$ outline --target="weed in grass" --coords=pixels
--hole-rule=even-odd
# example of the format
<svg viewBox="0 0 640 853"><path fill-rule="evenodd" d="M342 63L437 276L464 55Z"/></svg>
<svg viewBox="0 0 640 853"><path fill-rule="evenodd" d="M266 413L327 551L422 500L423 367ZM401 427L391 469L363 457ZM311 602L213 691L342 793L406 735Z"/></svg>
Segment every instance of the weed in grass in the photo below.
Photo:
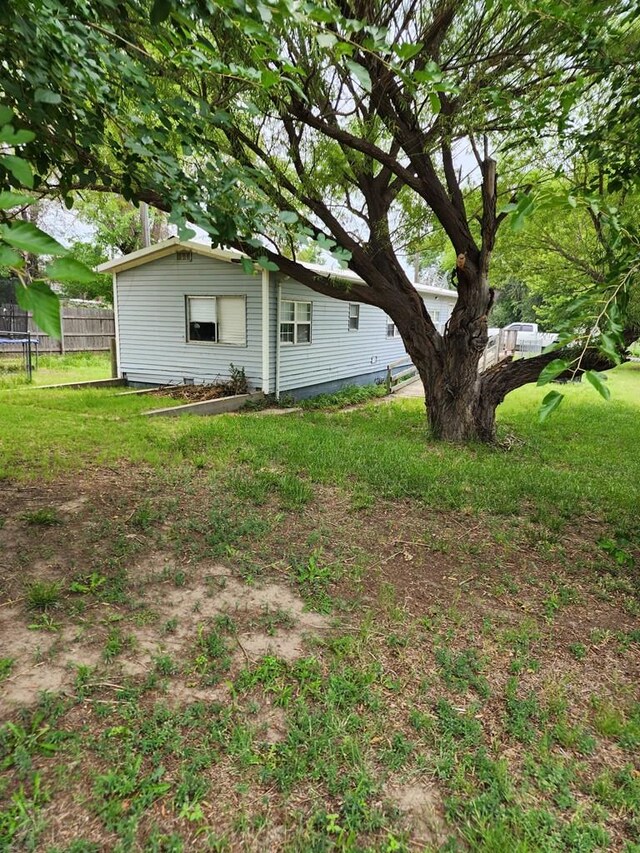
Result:
<svg viewBox="0 0 640 853"><path fill-rule="evenodd" d="M633 765L628 764L617 770L611 769L604 770L591 784L591 791L602 804L619 812L622 816L635 818L637 830L640 830L640 776Z"/></svg>
<svg viewBox="0 0 640 853"><path fill-rule="evenodd" d="M273 608L267 604L262 606L262 614L257 618L257 623L269 636L273 636L277 633L277 629L282 628L286 630L294 627L295 621L291 614L279 607Z"/></svg>
<svg viewBox="0 0 640 853"><path fill-rule="evenodd" d="M0 658L0 683L8 678L12 671L15 663L15 659L8 657Z"/></svg>
<svg viewBox="0 0 640 853"><path fill-rule="evenodd" d="M626 632L619 632L616 636L616 638L622 651L625 652L629 650L634 644L640 645L640 629L633 629Z"/></svg>
<svg viewBox="0 0 640 853"><path fill-rule="evenodd" d="M76 669L76 674L74 682L74 687L77 695L80 697L87 695L90 691L90 682L94 673L94 667L82 664L79 664Z"/></svg>
<svg viewBox="0 0 640 853"><path fill-rule="evenodd" d="M13 793L6 808L0 812L0 842L3 850L18 850L35 851L39 849L39 838L45 826L41 813L42 808L50 799L49 792L43 787L40 773L35 773L28 784L21 784L17 790Z"/></svg>
<svg viewBox="0 0 640 853"><path fill-rule="evenodd" d="M569 605L575 603L578 599L577 593L575 589L564 584L560 583L554 588L550 590L544 602L544 612L547 619L552 620L556 614L561 608Z"/></svg>
<svg viewBox="0 0 640 853"><path fill-rule="evenodd" d="M225 638L219 629L206 627L202 624L198 626L197 643L198 652L193 661L194 668L206 685L214 685L218 683L223 675L229 670L231 663L230 649Z"/></svg>
<svg viewBox="0 0 640 853"><path fill-rule="evenodd" d="M604 537L598 540L597 544L614 562L618 566L626 568L633 568L635 560L631 551L632 543L625 534L616 534L613 538L608 537Z"/></svg>
<svg viewBox="0 0 640 853"><path fill-rule="evenodd" d="M44 507L36 510L23 513L21 517L28 525L34 526L49 527L61 524L62 521L56 508Z"/></svg>
<svg viewBox="0 0 640 853"><path fill-rule="evenodd" d="M597 732L607 738L614 740L624 749L634 751L640 747L640 703L635 703L630 708L625 709L615 706L611 701L605 700L597 696L592 696L592 705L594 709L593 725Z"/></svg>
<svg viewBox="0 0 640 853"><path fill-rule="evenodd" d="M488 698L490 691L488 681L482 674L483 663L476 650L472 649L463 650L457 653L445 647L435 649L435 655L439 668L441 677L448 686L465 693L472 688L483 698Z"/></svg>
<svg viewBox="0 0 640 853"><path fill-rule="evenodd" d="M0 727L0 769L13 769L20 778L26 778L33 769L33 760L36 755L52 756L59 748L66 735L64 732L52 730L50 725L45 721L46 717L42 710L38 710L32 716L30 720L23 725L9 721Z"/></svg>
<svg viewBox="0 0 640 853"><path fill-rule="evenodd" d="M200 770L195 771L187 767L183 772L176 788L173 800L174 807L180 818L186 818L191 821L203 819L203 815L200 804L209 792L210 784Z"/></svg>
<svg viewBox="0 0 640 853"><path fill-rule="evenodd" d="M400 770L408 761L415 749L414 743L407 738L402 732L397 732L391 737L389 746L381 751L379 755L381 763L392 770Z"/></svg>
<svg viewBox="0 0 640 853"><path fill-rule="evenodd" d="M321 563L319 553L315 550L306 561L294 559L291 566L293 577L300 588L305 602L316 611L327 614L332 608L332 603L328 593L328 587L334 579L334 570L332 566Z"/></svg>
<svg viewBox="0 0 640 853"><path fill-rule="evenodd" d="M540 631L532 620L526 620L514 629L507 629L503 631L500 637L501 642L511 648L513 656L509 666L510 673L514 675L524 671L538 671L539 663L532 655L532 645L540 639Z"/></svg>
<svg viewBox="0 0 640 853"><path fill-rule="evenodd" d="M576 779L576 769L574 763L566 760L544 749L538 749L534 754L525 753L523 765L525 771L535 782L540 791L545 794L550 794L556 806L563 810L575 807L575 798L571 789Z"/></svg>
<svg viewBox="0 0 640 853"><path fill-rule="evenodd" d="M30 622L28 626L29 630L41 630L53 632L59 631L61 626L48 612L42 612L36 617L35 621Z"/></svg>
<svg viewBox="0 0 640 853"><path fill-rule="evenodd" d="M176 587L181 588L185 586L187 579L186 573L181 570L177 570L173 575L173 582Z"/></svg>
<svg viewBox="0 0 640 853"><path fill-rule="evenodd" d="M356 486L351 495L351 501L350 505L352 510L356 512L371 508L375 503L375 496L365 488L361 486Z"/></svg>
<svg viewBox="0 0 640 853"><path fill-rule="evenodd" d="M587 650L586 646L582 643L573 643L569 645L569 650L572 655L576 660L580 661L584 659L587 654Z"/></svg>
<svg viewBox="0 0 640 853"><path fill-rule="evenodd" d="M144 532L147 531L162 518L162 515L149 499L145 499L137 506L130 519L130 524L137 529Z"/></svg>
<svg viewBox="0 0 640 853"><path fill-rule="evenodd" d="M165 676L172 676L179 670L177 665L169 654L160 654L154 660L155 669L158 673Z"/></svg>
<svg viewBox="0 0 640 853"><path fill-rule="evenodd" d="M176 833L166 833L161 831L158 827L154 825L144 846L144 853L182 853L186 848L184 840Z"/></svg>
<svg viewBox="0 0 640 853"><path fill-rule="evenodd" d="M506 690L506 709L507 713L506 724L506 729L508 733L518 740L524 743L532 743L536 734L535 725L541 720L543 713L539 700L533 691L529 691L526 696L522 698L518 696L518 680L514 677L510 677L507 683Z"/></svg>
<svg viewBox="0 0 640 853"><path fill-rule="evenodd" d="M27 586L25 598L27 606L30 609L47 611L45 610L58 606L60 602L62 586L61 582L33 581Z"/></svg>
<svg viewBox="0 0 640 853"><path fill-rule="evenodd" d="M211 556L222 556L232 553L234 545L245 536L258 537L264 534L268 528L268 523L266 519L262 519L257 516L247 516L243 518L228 510L215 508L210 511L205 533L205 540L207 548L207 553Z"/></svg>
<svg viewBox="0 0 640 853"><path fill-rule="evenodd" d="M215 628L220 632L225 632L233 636L237 635L237 626L232 617L228 614L218 614L213 621Z"/></svg>
<svg viewBox="0 0 640 853"><path fill-rule="evenodd" d="M86 575L79 575L69 584L69 591L73 593L82 594L96 594L104 587L107 582L107 577L99 572L95 571Z"/></svg>
<svg viewBox="0 0 640 853"><path fill-rule="evenodd" d="M107 663L111 662L123 652L133 646L133 637L130 635L126 635L118 628L113 628L109 633L102 654L103 658Z"/></svg>
<svg viewBox="0 0 640 853"><path fill-rule="evenodd" d="M178 617L172 617L167 620L162 627L162 633L167 634L172 634L176 632L178 624Z"/></svg>
<svg viewBox="0 0 640 853"><path fill-rule="evenodd" d="M107 829L121 835L124 849L131 849L133 839L139 818L158 798L166 794L170 789L170 783L161 781L165 772L162 765L145 775L142 771L143 756L126 755L123 761L106 773L97 775L93 788L94 799L92 804Z"/></svg>

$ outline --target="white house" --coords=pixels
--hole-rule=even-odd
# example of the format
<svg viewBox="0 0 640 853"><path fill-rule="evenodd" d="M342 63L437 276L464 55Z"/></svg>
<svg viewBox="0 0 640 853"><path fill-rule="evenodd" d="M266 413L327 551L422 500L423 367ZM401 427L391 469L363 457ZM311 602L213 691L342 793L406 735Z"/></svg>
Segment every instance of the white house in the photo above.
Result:
<svg viewBox="0 0 640 853"><path fill-rule="evenodd" d="M301 398L335 390L345 384L366 384L384 377L387 364L403 356L405 349L396 327L382 310L355 301L351 303L319 294L280 273L261 271L246 273L238 253L212 249L202 244L174 238L100 265L99 271L113 273L118 372L133 387L187 382L206 383L228 378L231 364L244 369L251 388L278 395L286 394ZM424 285L417 286L435 323L443 328L457 299L455 291ZM362 281L351 272L306 265L326 275L334 275L342 281Z"/></svg>

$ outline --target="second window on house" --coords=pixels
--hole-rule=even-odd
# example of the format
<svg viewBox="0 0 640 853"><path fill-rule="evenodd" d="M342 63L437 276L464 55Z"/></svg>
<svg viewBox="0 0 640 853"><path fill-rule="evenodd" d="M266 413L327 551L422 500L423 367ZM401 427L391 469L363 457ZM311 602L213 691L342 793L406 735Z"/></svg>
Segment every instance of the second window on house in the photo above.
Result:
<svg viewBox="0 0 640 853"><path fill-rule="evenodd" d="M312 302L282 300L280 311L280 339L281 343L296 344L311 343Z"/></svg>
<svg viewBox="0 0 640 853"><path fill-rule="evenodd" d="M187 327L187 341L192 342L214 343L241 346L246 346L246 298L242 296L186 296Z"/></svg>
<svg viewBox="0 0 640 853"><path fill-rule="evenodd" d="M349 303L348 328L350 331L359 329L359 321L360 305L356 303Z"/></svg>

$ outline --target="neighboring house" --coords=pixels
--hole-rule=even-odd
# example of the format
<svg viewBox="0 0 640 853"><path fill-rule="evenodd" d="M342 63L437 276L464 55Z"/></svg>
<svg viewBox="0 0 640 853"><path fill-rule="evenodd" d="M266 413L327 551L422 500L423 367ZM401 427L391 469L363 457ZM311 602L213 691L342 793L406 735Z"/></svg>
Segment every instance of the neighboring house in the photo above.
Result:
<svg viewBox="0 0 640 853"><path fill-rule="evenodd" d="M155 385L186 382L205 383L228 378L231 364L245 370L250 387L269 393L300 398L334 390L344 384L365 384L384 377L387 364L403 356L405 349L396 327L382 310L354 301L350 303L319 294L280 273L258 271L253 274L243 271L239 254L173 238L101 265L99 272L113 272L118 370L130 385ZM434 322L442 329L449 318L456 299L455 291L417 284ZM306 265L313 270L347 281L362 281L351 272Z"/></svg>

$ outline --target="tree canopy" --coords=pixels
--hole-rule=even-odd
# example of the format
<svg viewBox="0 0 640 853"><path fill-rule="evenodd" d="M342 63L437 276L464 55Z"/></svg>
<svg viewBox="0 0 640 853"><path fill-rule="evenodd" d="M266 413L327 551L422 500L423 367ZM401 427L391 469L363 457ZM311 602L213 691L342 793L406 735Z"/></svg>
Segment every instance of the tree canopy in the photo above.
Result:
<svg viewBox="0 0 640 853"><path fill-rule="evenodd" d="M89 188L152 204L180 224L187 219L206 229L215 242L238 248L264 267L292 275L318 292L379 306L393 318L423 381L430 425L437 436L454 440L495 437L495 407L510 390L537 377L550 360L566 368L594 370L610 366L625 341L625 295L637 264L637 246L611 204L598 213L610 247L604 279L597 283L598 331L561 358L551 355L499 365L479 377L477 364L487 341L487 318L494 300L489 270L499 228L510 221L517 232L539 202L538 179L522 185L522 170L508 172L513 158L553 158L555 170L564 174L566 159L578 151L589 161L603 162L607 187L623 193L638 178L631 165L636 151L624 136L623 125L639 126L630 104L638 101L638 26L633 3L618 0L560 3L555 0L396 0L341 0L322 4L284 0L251 4L178 0L116 2L112 0L9 0L2 9L0 49L13 61L0 67L0 91L20 125L36 135L24 147L24 160L35 164L34 189L72 199L74 191ZM458 300L444 335L437 330L402 264L402 251L429 229L440 229L453 249ZM298 263L299 248L314 244L360 276L362 285L321 276ZM563 195L593 212L599 188L579 186ZM23 183L24 167L6 157L0 161L7 183Z"/></svg>

